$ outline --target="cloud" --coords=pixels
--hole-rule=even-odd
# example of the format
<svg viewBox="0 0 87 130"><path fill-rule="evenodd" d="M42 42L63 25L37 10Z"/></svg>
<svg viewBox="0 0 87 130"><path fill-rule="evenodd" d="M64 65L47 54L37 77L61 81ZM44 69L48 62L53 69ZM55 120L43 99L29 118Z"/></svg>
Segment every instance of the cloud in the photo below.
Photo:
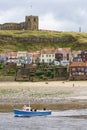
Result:
<svg viewBox="0 0 87 130"><path fill-rule="evenodd" d="M0 0L0 23L9 22L20 22L24 21L25 16L28 15L38 15L39 17L40 22L39 23L39 28L42 29L58 30L63 31L78 31L78 29L81 25L83 31L87 31L86 22L87 24L87 1L85 0L84 1L80 0Z"/></svg>
<svg viewBox="0 0 87 130"><path fill-rule="evenodd" d="M50 14L42 15L40 18L40 28L42 28L42 30L44 26L44 29L52 30L59 30L59 26L60 28L62 26L61 22L57 21L51 13Z"/></svg>

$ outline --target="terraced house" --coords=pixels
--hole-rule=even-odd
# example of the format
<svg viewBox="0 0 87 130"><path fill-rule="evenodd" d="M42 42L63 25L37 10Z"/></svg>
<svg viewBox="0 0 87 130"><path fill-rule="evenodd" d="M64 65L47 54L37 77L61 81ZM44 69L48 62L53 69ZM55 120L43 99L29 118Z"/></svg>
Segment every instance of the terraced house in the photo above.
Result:
<svg viewBox="0 0 87 130"><path fill-rule="evenodd" d="M8 52L7 54L6 52L7 61L5 62L10 63L17 63L18 62L17 53L18 52Z"/></svg>
<svg viewBox="0 0 87 130"><path fill-rule="evenodd" d="M51 63L55 61L55 49L45 49L41 51L40 60L41 63Z"/></svg>
<svg viewBox="0 0 87 130"><path fill-rule="evenodd" d="M87 61L85 62L73 62L70 66L70 79L75 80L83 80L87 79Z"/></svg>
<svg viewBox="0 0 87 130"><path fill-rule="evenodd" d="M49 64L50 63L54 63L54 61L56 61L60 63L58 64L54 64L57 65L66 65L64 66L68 65L68 64L70 61L71 53L71 49L69 48L59 48L57 49L51 48L47 49L44 49L40 51L30 52L25 51L11 52L6 53L7 60L6 62L10 63L15 62L13 63L17 63L17 65L25 64L40 63L45 63ZM61 49L61 53L60 51Z"/></svg>
<svg viewBox="0 0 87 130"><path fill-rule="evenodd" d="M59 62L60 64L60 65L64 66L68 65L71 61L72 57L71 48L59 48L55 50L55 60Z"/></svg>

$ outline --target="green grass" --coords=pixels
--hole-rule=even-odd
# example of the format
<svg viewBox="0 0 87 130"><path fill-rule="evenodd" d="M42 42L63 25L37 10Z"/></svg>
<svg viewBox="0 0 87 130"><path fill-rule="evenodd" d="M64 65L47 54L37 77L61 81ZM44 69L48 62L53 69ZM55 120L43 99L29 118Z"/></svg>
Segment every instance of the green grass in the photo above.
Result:
<svg viewBox="0 0 87 130"><path fill-rule="evenodd" d="M3 90L0 90L0 95L9 95L7 94L12 95L14 94L19 92L18 91L9 89L10 90L5 89L1 89Z"/></svg>
<svg viewBox="0 0 87 130"><path fill-rule="evenodd" d="M53 48L64 47L70 47L75 50L83 49L87 49L87 33L71 32L62 32L52 31L54 32L50 31L51 32L47 31L35 31L23 30L19 31L15 30L1 30L0 33L0 51L6 51L8 50L19 51L17 50L22 51L26 51L24 50L33 51L40 50L46 48L51 48L55 47ZM30 37L37 38L44 38L42 39L48 38L49 40L49 42L39 42L35 41L23 40L20 41L19 39L28 38ZM50 39L54 38L53 39L57 38L60 39L59 41L55 43L56 42L50 42ZM13 38L11 40L3 38L5 37L9 37Z"/></svg>

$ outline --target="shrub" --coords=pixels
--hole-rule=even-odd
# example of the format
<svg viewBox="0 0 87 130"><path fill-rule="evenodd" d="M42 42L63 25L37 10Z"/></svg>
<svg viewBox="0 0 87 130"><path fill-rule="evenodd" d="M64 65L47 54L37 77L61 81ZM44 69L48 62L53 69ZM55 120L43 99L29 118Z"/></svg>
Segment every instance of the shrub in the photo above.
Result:
<svg viewBox="0 0 87 130"><path fill-rule="evenodd" d="M44 73L44 72L39 70L35 73L37 77L38 76L45 74Z"/></svg>
<svg viewBox="0 0 87 130"><path fill-rule="evenodd" d="M0 63L0 69L3 69L4 67L2 63Z"/></svg>
<svg viewBox="0 0 87 130"><path fill-rule="evenodd" d="M8 75L14 75L15 73L15 69L13 68L9 68L7 72Z"/></svg>

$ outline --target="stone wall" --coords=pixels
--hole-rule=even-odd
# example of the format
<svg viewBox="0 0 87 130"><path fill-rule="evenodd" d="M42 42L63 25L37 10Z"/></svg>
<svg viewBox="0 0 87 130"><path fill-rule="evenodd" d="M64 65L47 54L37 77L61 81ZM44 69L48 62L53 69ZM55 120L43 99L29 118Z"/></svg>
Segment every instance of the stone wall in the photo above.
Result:
<svg viewBox="0 0 87 130"><path fill-rule="evenodd" d="M25 18L25 22L17 23L8 23L0 24L0 30L24 30L22 29L27 30L38 30L38 16L26 16Z"/></svg>
<svg viewBox="0 0 87 130"><path fill-rule="evenodd" d="M58 37L48 38L37 37L33 36L25 37L18 37L4 36L0 36L0 39L5 40L11 41L16 40L21 42L26 41L26 42L29 41L33 43L70 43L68 42L72 43L70 42L75 42L78 40L76 39L71 36L67 38Z"/></svg>

